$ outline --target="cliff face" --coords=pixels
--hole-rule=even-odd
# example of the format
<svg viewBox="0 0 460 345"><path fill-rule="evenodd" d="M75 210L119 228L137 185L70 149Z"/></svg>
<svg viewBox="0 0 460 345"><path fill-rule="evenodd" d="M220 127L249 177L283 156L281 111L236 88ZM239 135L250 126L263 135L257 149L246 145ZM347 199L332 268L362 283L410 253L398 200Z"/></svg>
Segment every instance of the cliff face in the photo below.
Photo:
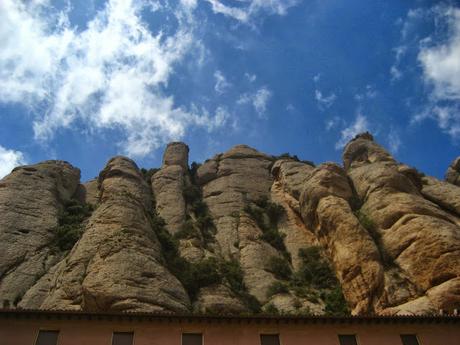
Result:
<svg viewBox="0 0 460 345"><path fill-rule="evenodd" d="M161 168L147 170L138 168L131 159L116 156L110 160L97 179L80 184L80 170L63 161L51 161L17 168L0 182L0 298L4 306L49 309L192 312L211 313L246 313L347 314L423 314L460 308L460 215L459 158L451 164L444 182L424 175L413 168L397 162L366 133L358 136L344 148L342 167L332 162L317 166L286 155L275 158L244 145L239 145L204 162L189 167L187 145L173 142L166 147Z"/></svg>

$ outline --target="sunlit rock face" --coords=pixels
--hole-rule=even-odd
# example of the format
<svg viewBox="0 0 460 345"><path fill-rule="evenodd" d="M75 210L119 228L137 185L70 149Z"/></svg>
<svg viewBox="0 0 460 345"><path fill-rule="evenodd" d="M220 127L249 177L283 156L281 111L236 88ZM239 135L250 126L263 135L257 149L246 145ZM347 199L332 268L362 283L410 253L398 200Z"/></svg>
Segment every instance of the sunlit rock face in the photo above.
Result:
<svg viewBox="0 0 460 345"><path fill-rule="evenodd" d="M300 314L421 314L460 309L460 215L459 158L453 161L443 182L397 161L366 132L348 142L343 153L343 166L335 163L324 163L317 166L287 154L277 157L262 153L245 145L238 145L199 164L189 164L189 148L185 143L173 142L166 147L161 168L139 169L132 159L119 156L110 159L97 179L80 183L80 171L66 162L52 161L17 168L0 182L0 298L5 306L48 309L184 312L231 314L273 312Z"/></svg>
<svg viewBox="0 0 460 345"><path fill-rule="evenodd" d="M460 157L457 157L451 164L448 168L445 178L447 182L451 183L455 185L460 186Z"/></svg>

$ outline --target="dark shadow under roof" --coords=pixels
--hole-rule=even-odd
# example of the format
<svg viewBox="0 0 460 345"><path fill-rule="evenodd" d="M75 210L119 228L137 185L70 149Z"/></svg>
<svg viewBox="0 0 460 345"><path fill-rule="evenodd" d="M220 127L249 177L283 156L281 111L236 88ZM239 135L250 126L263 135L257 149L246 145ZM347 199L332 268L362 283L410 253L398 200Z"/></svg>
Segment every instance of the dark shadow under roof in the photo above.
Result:
<svg viewBox="0 0 460 345"><path fill-rule="evenodd" d="M346 323L386 324L387 323L396 324L416 323L420 324L433 323L460 323L460 315L420 315L386 316L371 315L361 316L325 316L317 315L305 316L283 315L221 315L199 314L189 314L142 312L120 312L116 311L98 312L85 311L53 310L19 309L0 309L0 319L15 319L84 320L132 321L156 321L200 323L270 323L293 324L310 324L321 323L325 324Z"/></svg>

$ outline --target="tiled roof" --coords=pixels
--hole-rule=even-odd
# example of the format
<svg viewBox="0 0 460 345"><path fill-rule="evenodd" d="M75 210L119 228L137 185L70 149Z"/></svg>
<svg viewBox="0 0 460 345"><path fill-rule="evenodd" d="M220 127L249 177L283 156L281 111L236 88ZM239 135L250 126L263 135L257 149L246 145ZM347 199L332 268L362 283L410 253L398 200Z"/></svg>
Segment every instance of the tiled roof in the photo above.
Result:
<svg viewBox="0 0 460 345"><path fill-rule="evenodd" d="M123 312L115 311L99 312L64 310L41 310L21 309L0 309L0 318L43 319L97 320L134 321L204 322L209 323L211 322L252 323L326 323L330 324L337 323L370 323L374 324L385 323L460 323L460 315L413 315L391 316L368 315L364 316L335 316L313 315L309 316L299 315L266 315L262 314L254 315L222 315L200 314L182 314L162 312Z"/></svg>

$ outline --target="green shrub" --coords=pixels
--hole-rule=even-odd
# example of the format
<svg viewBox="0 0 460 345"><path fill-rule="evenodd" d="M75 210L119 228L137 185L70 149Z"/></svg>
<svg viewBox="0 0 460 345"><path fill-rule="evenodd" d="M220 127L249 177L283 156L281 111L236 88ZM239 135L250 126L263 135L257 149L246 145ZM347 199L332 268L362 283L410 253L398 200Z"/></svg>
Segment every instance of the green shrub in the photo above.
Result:
<svg viewBox="0 0 460 345"><path fill-rule="evenodd" d="M221 283L222 279L218 269L218 262L214 259L210 258L201 261L197 263L188 263L188 272L181 273L180 275L182 279L181 281L188 292L189 296L192 301L196 300L197 294L201 288Z"/></svg>
<svg viewBox="0 0 460 345"><path fill-rule="evenodd" d="M257 298L247 292L244 292L239 296L240 298L252 313L257 314L255 313L260 313L261 309L261 305Z"/></svg>
<svg viewBox="0 0 460 345"><path fill-rule="evenodd" d="M71 250L75 244L81 236L83 231L82 227L79 225L71 225L65 224L67 225L58 226L56 229L54 243L61 251Z"/></svg>
<svg viewBox="0 0 460 345"><path fill-rule="evenodd" d="M381 235L377 227L372 219L365 213L361 209L357 209L354 213L357 218L362 226L366 229L368 233L372 238L379 251L380 257L383 264L386 269L395 265L393 260L387 253L383 245Z"/></svg>
<svg viewBox="0 0 460 345"><path fill-rule="evenodd" d="M274 256L269 259L268 267L269 265L269 271L273 273L277 279L285 280L289 280L291 276L292 272L290 267L289 264L286 259Z"/></svg>
<svg viewBox="0 0 460 345"><path fill-rule="evenodd" d="M291 155L290 153L286 152L274 157L276 160L283 159L290 159L296 161L300 161L300 159L296 156L298 155Z"/></svg>
<svg viewBox="0 0 460 345"><path fill-rule="evenodd" d="M244 210L256 223L261 230L266 230L269 226L266 221L264 217L264 213L263 209L259 207L255 207L250 205L246 205L244 209Z"/></svg>
<svg viewBox="0 0 460 345"><path fill-rule="evenodd" d="M231 260L227 261L223 260L220 265L220 271L222 275L227 281L232 291L237 294L238 294L247 290L244 284L243 272L239 263L237 260Z"/></svg>
<svg viewBox="0 0 460 345"><path fill-rule="evenodd" d="M196 177L197 171L201 165L200 163L192 162L189 171L189 173L191 177L193 183L196 183Z"/></svg>
<svg viewBox="0 0 460 345"><path fill-rule="evenodd" d="M332 290L326 293L324 298L325 304L325 309L326 315L337 316L345 316L350 315L350 311L343 295L342 290L338 285Z"/></svg>
<svg viewBox="0 0 460 345"><path fill-rule="evenodd" d="M183 187L182 193L186 203L188 204L192 204L197 201L201 200L201 192L200 188L192 184L185 184Z"/></svg>
<svg viewBox="0 0 460 345"><path fill-rule="evenodd" d="M358 219L361 225L371 234L376 233L376 227L374 221L365 213L360 209L359 209L354 212L355 215Z"/></svg>
<svg viewBox="0 0 460 345"><path fill-rule="evenodd" d="M179 239L186 239L199 238L199 234L197 230L195 228L192 220L187 220L187 222L186 220L179 231L178 231L174 234L174 238Z"/></svg>
<svg viewBox="0 0 460 345"><path fill-rule="evenodd" d="M290 260L290 256L286 249L284 242L284 239L285 235L278 232L277 229L270 228L262 232L262 233L261 239L273 246L274 248L278 250L289 260Z"/></svg>
<svg viewBox="0 0 460 345"><path fill-rule="evenodd" d="M285 213L285 209L280 205L275 203L269 202L266 207L265 210L270 222L270 224L277 224L281 218Z"/></svg>
<svg viewBox="0 0 460 345"><path fill-rule="evenodd" d="M307 284L309 283L297 279L295 273L292 278L290 282L289 280L288 286L289 284L289 289L295 296L299 297L304 298L313 303L318 303L320 299L319 293Z"/></svg>
<svg viewBox="0 0 460 345"><path fill-rule="evenodd" d="M141 168L140 171L145 181L150 185L152 176L161 169L157 168L153 168L149 169Z"/></svg>
<svg viewBox="0 0 460 345"><path fill-rule="evenodd" d="M189 209L194 215L195 221L192 221L190 215L187 215L191 224L187 224L185 229L182 230L177 234L178 238L185 238L200 237L204 240L205 244L214 241L215 227L212 217L209 215L209 211L206 203L202 199L202 193L200 188L193 184L185 184L183 187L183 197ZM197 235L196 230L197 228L201 234L201 236ZM192 167L194 166L192 162Z"/></svg>
<svg viewBox="0 0 460 345"><path fill-rule="evenodd" d="M54 229L54 235L51 244L53 251L56 250L64 251L72 249L75 244L80 238L83 232L83 222L93 213L93 206L89 204L83 204L73 198L64 204L64 209L59 213L58 220L58 225Z"/></svg>
<svg viewBox="0 0 460 345"><path fill-rule="evenodd" d="M240 264L237 260L221 260L219 266L219 270L224 280L225 279L233 293L241 300L243 301L248 308L252 313L256 313L260 312L261 308L259 301L253 296L248 293L247 288L244 283L244 276Z"/></svg>
<svg viewBox="0 0 460 345"><path fill-rule="evenodd" d="M264 312L267 314L272 315L280 315L280 311L278 310L274 304L270 303L264 308Z"/></svg>
<svg viewBox="0 0 460 345"><path fill-rule="evenodd" d="M17 306L22 299L24 295L24 292L21 292L17 295L16 296L13 302L13 306L16 307L17 307Z"/></svg>
<svg viewBox="0 0 460 345"><path fill-rule="evenodd" d="M276 281L275 281L268 287L266 295L267 295L267 298L269 298L274 295L278 294L287 293L289 292L289 290L286 284L282 282Z"/></svg>
<svg viewBox="0 0 460 345"><path fill-rule="evenodd" d="M303 260L300 268L296 275L297 279L316 288L321 289L329 288L329 287L337 285L338 281L328 262L321 255L320 247L312 246L313 247L303 248L299 250L299 257Z"/></svg>
<svg viewBox="0 0 460 345"><path fill-rule="evenodd" d="M203 238L206 243L208 243L214 241L214 236L216 232L216 230L212 217L208 214L207 214L199 216L196 220L196 224L200 230Z"/></svg>
<svg viewBox="0 0 460 345"><path fill-rule="evenodd" d="M261 239L265 241L281 252L290 261L290 256L284 244L284 234L279 233L278 228L278 222L285 211L283 207L273 202L269 201L267 197L262 197L254 202L254 205L246 205L244 210L256 223L263 233Z"/></svg>
<svg viewBox="0 0 460 345"><path fill-rule="evenodd" d="M361 208L363 203L361 199L355 194L352 196L349 203L352 210L353 210L355 214L355 216L357 211Z"/></svg>

